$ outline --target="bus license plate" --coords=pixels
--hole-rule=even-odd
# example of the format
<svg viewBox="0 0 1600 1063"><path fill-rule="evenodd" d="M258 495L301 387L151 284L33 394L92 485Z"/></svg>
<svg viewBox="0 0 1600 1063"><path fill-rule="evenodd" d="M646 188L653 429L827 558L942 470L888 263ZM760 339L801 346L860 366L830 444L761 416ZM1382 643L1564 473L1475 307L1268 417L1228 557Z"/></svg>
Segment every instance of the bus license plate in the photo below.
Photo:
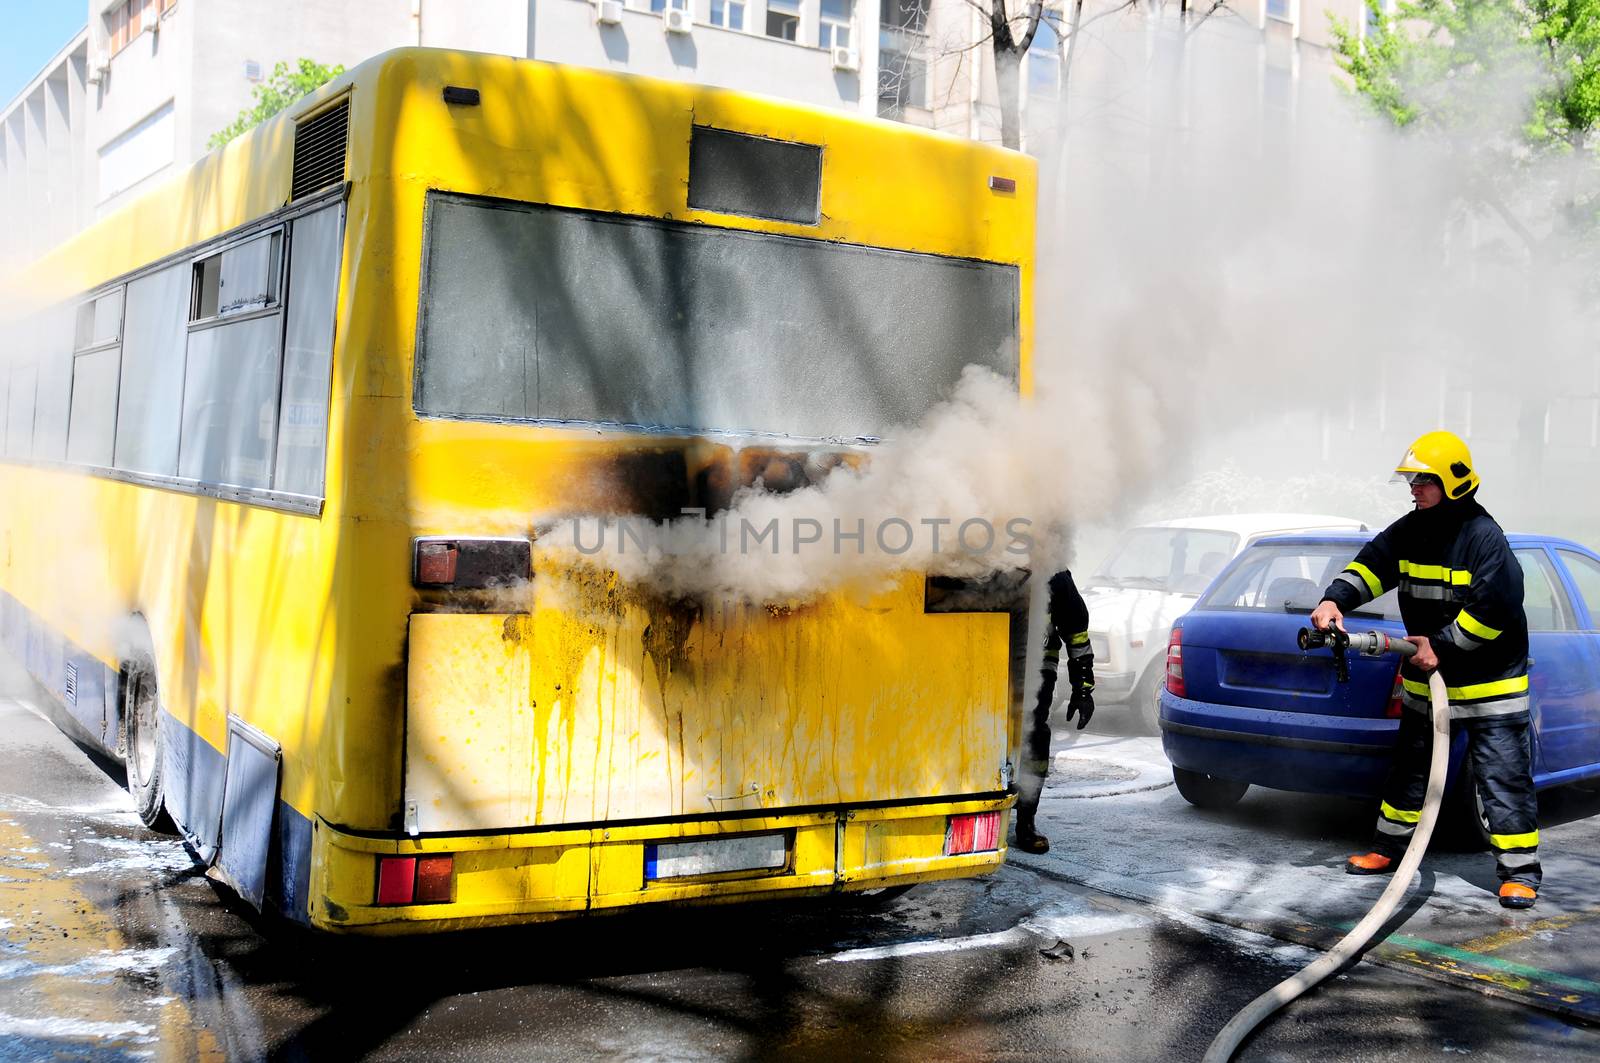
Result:
<svg viewBox="0 0 1600 1063"><path fill-rule="evenodd" d="M648 881L742 871L780 869L787 864L787 847L785 834L759 834L693 841L647 845L645 849L645 877Z"/></svg>

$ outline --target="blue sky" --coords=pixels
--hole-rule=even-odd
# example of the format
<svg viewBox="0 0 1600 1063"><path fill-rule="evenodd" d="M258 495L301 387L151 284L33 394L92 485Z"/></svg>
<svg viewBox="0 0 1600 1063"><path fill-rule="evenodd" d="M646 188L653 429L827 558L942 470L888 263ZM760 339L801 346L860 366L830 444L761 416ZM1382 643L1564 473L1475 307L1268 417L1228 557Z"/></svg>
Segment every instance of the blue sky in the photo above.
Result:
<svg viewBox="0 0 1600 1063"><path fill-rule="evenodd" d="M9 102L85 24L89 5L85 0L0 0L0 69L0 107Z"/></svg>

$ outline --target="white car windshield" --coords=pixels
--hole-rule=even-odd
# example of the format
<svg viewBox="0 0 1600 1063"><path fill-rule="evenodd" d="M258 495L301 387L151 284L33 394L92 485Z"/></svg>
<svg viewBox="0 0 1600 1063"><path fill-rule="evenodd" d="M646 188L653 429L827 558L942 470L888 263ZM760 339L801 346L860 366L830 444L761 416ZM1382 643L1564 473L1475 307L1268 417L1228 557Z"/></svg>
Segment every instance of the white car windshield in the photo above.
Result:
<svg viewBox="0 0 1600 1063"><path fill-rule="evenodd" d="M1162 590L1173 593L1199 594L1235 553L1240 538L1236 533L1210 529L1147 527L1134 529L1125 536L1089 582L1093 584Z"/></svg>

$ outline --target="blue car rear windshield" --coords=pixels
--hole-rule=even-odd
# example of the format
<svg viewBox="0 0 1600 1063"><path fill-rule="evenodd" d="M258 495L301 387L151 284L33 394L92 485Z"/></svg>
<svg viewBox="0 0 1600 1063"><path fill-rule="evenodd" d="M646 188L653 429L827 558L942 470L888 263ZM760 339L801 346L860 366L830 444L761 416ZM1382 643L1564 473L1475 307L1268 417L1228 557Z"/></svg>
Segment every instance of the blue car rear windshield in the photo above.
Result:
<svg viewBox="0 0 1600 1063"><path fill-rule="evenodd" d="M1308 613L1316 607L1329 583L1355 556L1360 544L1349 543L1277 544L1265 543L1247 548L1233 569L1215 583L1197 603L1197 607L1211 609ZM1392 590L1352 614L1394 620L1400 620L1396 593Z"/></svg>

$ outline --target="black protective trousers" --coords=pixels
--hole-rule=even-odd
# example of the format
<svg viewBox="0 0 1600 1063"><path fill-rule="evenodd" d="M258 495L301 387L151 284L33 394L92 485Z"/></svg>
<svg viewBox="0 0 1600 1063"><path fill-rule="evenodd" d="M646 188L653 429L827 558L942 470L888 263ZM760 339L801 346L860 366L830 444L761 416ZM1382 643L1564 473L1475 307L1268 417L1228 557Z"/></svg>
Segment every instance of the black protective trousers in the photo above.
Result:
<svg viewBox="0 0 1600 1063"><path fill-rule="evenodd" d="M1496 718L1453 720L1452 735L1458 727L1466 730L1466 761L1482 802L1500 878L1537 888L1543 875L1538 858L1537 802L1530 770L1530 728L1526 714L1513 719ZM1396 859L1404 850L1414 832L1424 802L1431 744L1431 724L1426 714L1407 707L1402 713L1399 734L1379 813L1374 849Z"/></svg>

